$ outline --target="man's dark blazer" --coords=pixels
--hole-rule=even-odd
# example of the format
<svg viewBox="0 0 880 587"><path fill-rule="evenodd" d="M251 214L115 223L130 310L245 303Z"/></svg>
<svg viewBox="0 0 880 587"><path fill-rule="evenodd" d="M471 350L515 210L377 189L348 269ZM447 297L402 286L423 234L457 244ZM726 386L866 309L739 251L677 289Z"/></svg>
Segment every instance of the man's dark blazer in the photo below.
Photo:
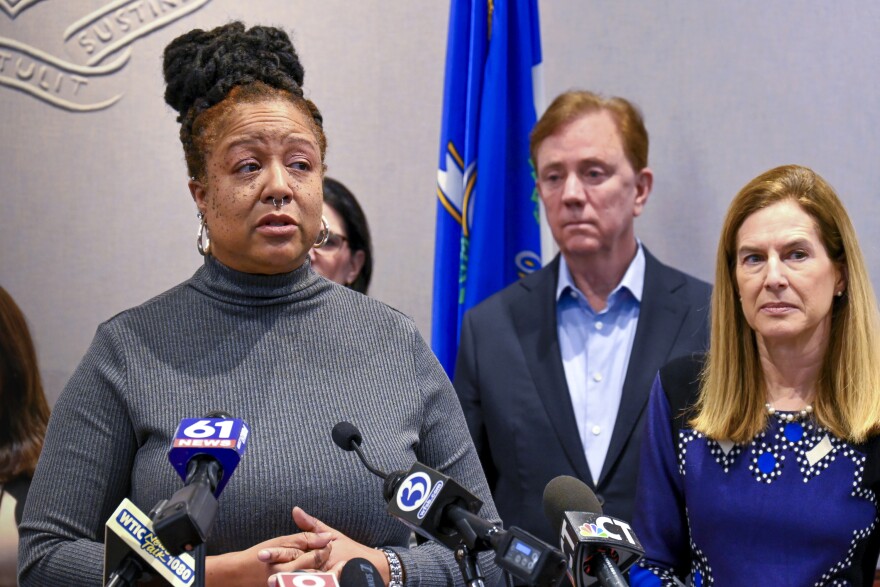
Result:
<svg viewBox="0 0 880 587"><path fill-rule="evenodd" d="M711 286L661 263L645 249L646 265L640 312L617 418L599 482L594 485L580 439L566 381L557 334L556 291L559 269L559 257L546 267L499 292L468 312L464 319L454 381L472 436L485 470L498 509L505 526L518 526L555 545L559 539L544 516L542 498L545 485L557 475L571 475L584 481L597 493L605 513L629 522L633 513L641 436L649 391L658 369L673 358L708 348L708 315Z"/></svg>

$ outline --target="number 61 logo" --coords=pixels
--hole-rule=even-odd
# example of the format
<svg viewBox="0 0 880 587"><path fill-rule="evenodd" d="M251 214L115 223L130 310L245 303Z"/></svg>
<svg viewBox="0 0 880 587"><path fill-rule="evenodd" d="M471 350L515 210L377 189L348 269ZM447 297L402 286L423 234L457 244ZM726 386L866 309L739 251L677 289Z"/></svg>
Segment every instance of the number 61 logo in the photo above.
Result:
<svg viewBox="0 0 880 587"><path fill-rule="evenodd" d="M198 439L207 438L212 438L227 439L231 437L235 420L226 419L220 420L213 420L203 419L195 422L184 429L182 433L185 437Z"/></svg>

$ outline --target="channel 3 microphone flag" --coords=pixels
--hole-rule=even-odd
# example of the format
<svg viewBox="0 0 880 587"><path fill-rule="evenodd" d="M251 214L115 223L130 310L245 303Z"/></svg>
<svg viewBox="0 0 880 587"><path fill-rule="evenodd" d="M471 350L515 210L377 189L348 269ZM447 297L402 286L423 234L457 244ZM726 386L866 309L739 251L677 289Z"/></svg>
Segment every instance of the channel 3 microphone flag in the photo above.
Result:
<svg viewBox="0 0 880 587"><path fill-rule="evenodd" d="M540 267L540 209L529 152L529 134L543 108L540 37L537 0L451 0L439 164L432 321L432 348L449 376L453 376L463 313L485 298Z"/></svg>

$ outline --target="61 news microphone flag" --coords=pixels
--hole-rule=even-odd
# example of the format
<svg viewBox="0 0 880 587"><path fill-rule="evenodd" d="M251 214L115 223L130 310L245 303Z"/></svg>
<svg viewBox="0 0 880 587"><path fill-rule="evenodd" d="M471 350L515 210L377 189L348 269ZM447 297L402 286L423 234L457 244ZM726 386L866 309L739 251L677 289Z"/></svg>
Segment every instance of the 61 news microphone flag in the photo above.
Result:
<svg viewBox="0 0 880 587"><path fill-rule="evenodd" d="M540 208L529 153L529 134L543 108L543 85L540 71L541 55L537 0L451 0L439 166L432 323L432 348L449 376L453 376L462 318L468 309L541 265Z"/></svg>

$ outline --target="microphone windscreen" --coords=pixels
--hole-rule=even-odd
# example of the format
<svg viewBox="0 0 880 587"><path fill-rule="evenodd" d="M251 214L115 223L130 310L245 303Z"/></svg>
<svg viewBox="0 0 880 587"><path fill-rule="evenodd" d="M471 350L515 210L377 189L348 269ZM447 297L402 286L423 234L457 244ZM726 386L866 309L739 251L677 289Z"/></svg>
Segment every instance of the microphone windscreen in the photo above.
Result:
<svg viewBox="0 0 880 587"><path fill-rule="evenodd" d="M352 443L353 442L360 446L362 442L362 438L361 434L356 426L348 422L343 421L336 424L332 430L332 438L335 444L344 450L349 451L353 450Z"/></svg>
<svg viewBox="0 0 880 587"><path fill-rule="evenodd" d="M339 579L340 587L379 587L385 585L378 570L374 565L364 558L355 558L348 561L343 567Z"/></svg>
<svg viewBox="0 0 880 587"><path fill-rule="evenodd" d="M234 419L234 417L227 412L223 410L214 410L210 412L204 417L207 419Z"/></svg>
<svg viewBox="0 0 880 587"><path fill-rule="evenodd" d="M602 514L601 505L594 493L587 485L577 478L569 476L558 476L550 481L545 488L543 496L543 505L545 516L557 532L560 528L566 511L571 511Z"/></svg>

